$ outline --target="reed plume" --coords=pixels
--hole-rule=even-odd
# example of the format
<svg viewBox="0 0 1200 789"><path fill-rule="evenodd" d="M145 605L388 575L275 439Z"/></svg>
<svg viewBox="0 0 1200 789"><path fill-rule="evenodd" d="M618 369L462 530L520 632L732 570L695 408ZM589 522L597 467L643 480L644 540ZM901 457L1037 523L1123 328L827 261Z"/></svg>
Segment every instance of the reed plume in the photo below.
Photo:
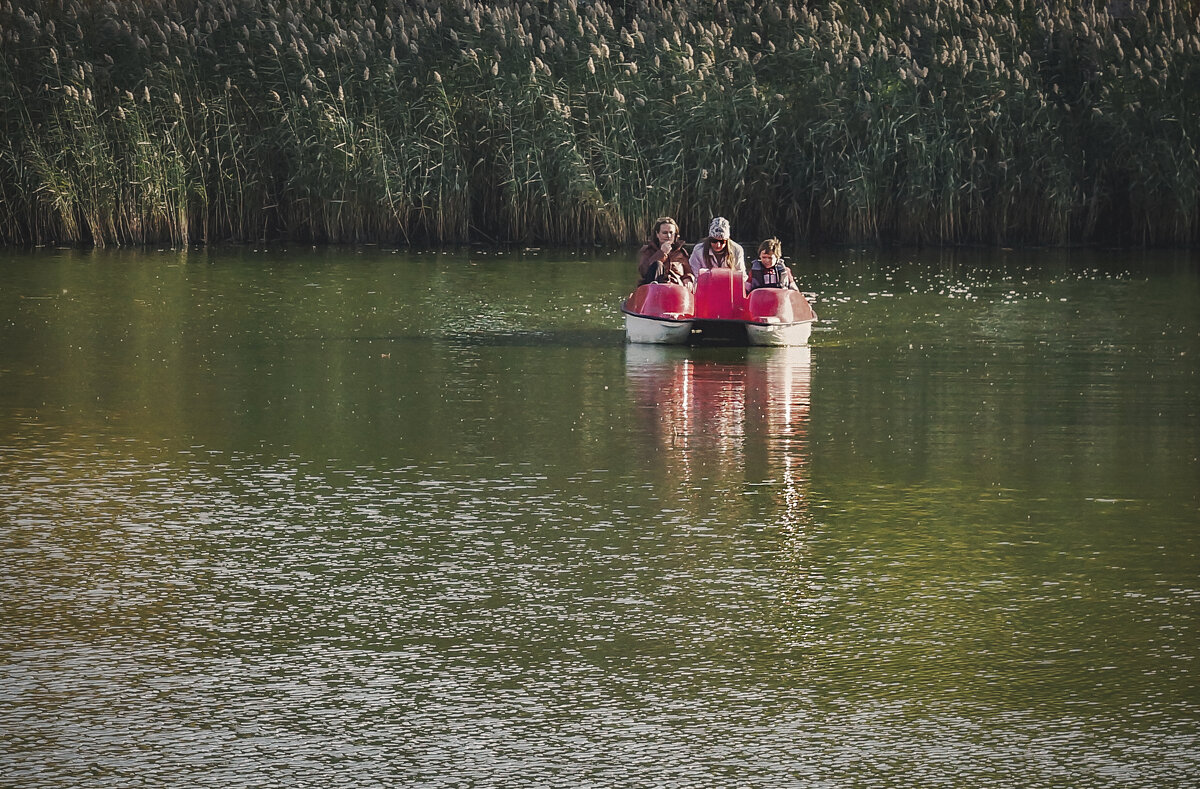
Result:
<svg viewBox="0 0 1200 789"><path fill-rule="evenodd" d="M1191 4L1180 2L914 0L895 6L790 0L751 0L627 3L437 0L330 3L307 0L110 2L3 0L0 11L0 243L116 244L286 238L328 242L625 244L639 238L654 215L672 214L694 238L715 213L732 217L737 234L845 242L1195 244L1200 233L1200 115L1200 24Z"/></svg>

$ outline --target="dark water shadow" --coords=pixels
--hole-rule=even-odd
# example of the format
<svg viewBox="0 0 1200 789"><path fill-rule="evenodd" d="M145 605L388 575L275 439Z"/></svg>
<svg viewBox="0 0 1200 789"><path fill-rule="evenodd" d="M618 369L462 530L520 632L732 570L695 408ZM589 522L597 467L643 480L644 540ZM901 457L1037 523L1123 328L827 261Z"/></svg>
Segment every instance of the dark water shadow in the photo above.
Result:
<svg viewBox="0 0 1200 789"><path fill-rule="evenodd" d="M358 336L309 336L290 338L283 340L271 340L270 344L298 342L326 344L331 343L397 343L446 346L489 347L562 347L583 348L620 347L625 344L623 330L588 330L583 331L466 332L449 335L409 334Z"/></svg>

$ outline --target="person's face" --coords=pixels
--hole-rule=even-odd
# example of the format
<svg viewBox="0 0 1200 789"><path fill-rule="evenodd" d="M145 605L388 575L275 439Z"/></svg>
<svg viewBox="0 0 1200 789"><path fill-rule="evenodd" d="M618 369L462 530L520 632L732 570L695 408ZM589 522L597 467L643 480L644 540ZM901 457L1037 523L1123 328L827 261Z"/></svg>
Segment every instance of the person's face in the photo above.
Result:
<svg viewBox="0 0 1200 789"><path fill-rule="evenodd" d="M764 267L771 268L775 266L777 261L777 257L774 252L767 250L762 250L759 254L759 259Z"/></svg>
<svg viewBox="0 0 1200 789"><path fill-rule="evenodd" d="M710 239L710 244L713 249L718 252L723 252L726 248L727 243L726 239L716 238Z"/></svg>
<svg viewBox="0 0 1200 789"><path fill-rule="evenodd" d="M657 239L660 245L666 243L673 243L677 235L677 229L672 223L661 223L656 232Z"/></svg>

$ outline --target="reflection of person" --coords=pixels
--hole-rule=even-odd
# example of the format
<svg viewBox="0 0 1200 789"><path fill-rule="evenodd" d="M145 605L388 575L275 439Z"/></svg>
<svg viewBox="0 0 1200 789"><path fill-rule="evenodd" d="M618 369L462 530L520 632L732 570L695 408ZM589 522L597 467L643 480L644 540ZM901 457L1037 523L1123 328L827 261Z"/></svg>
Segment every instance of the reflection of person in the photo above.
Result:
<svg viewBox="0 0 1200 789"><path fill-rule="evenodd" d="M694 285L695 278L681 239L677 224L671 217L661 217L656 219L646 244L640 249L638 266L639 286L653 282L681 284L690 287Z"/></svg>
<svg viewBox="0 0 1200 789"><path fill-rule="evenodd" d="M782 256L782 244L777 238L768 238L759 247L759 257L751 264L747 286L747 292L763 287L799 290L794 277L789 269L784 263Z"/></svg>
<svg viewBox="0 0 1200 789"><path fill-rule="evenodd" d="M730 222L722 217L715 217L710 224L707 238L695 245L690 256L691 267L696 272L712 268L730 268L743 273L746 271L744 250L740 245L730 239Z"/></svg>

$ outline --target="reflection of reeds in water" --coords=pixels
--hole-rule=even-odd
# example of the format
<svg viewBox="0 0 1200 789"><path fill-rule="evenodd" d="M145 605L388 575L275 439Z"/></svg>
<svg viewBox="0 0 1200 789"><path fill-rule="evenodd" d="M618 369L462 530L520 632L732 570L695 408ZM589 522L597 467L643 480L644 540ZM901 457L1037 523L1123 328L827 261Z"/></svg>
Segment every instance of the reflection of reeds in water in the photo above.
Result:
<svg viewBox="0 0 1200 789"><path fill-rule="evenodd" d="M224 0L202 4L9 0L0 3L0 241L112 243L286 237L320 240L628 242L657 214L674 214L694 240L714 213L729 215L743 238L777 234L852 240L1062 242L1102 238L1139 242L1195 243L1200 216L1199 114L1193 111L1200 88L1200 29L1193 3L1133 0L1051 1L914 0L898 7L782 0L643 4L635 15L628 4L445 1L351 3Z"/></svg>

